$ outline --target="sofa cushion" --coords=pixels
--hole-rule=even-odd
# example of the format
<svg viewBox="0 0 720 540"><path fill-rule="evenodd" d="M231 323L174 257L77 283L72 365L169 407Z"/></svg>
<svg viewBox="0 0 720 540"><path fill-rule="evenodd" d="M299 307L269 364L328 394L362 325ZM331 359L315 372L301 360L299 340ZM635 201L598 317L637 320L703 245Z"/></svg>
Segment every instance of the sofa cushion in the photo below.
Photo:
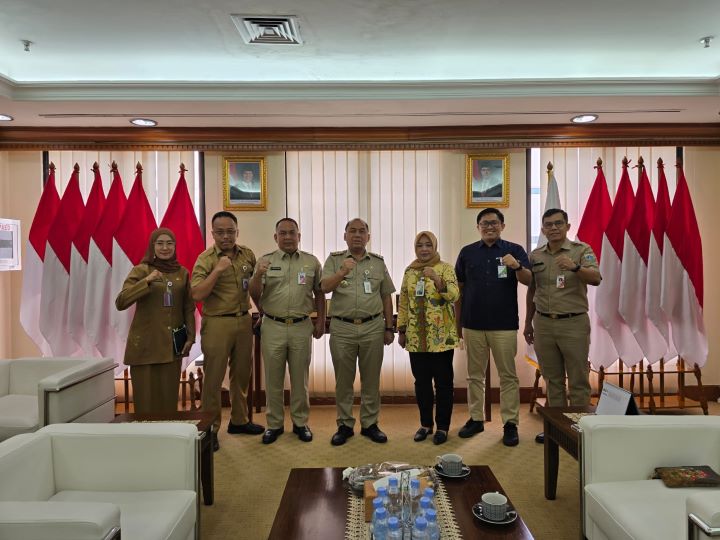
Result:
<svg viewBox="0 0 720 540"><path fill-rule="evenodd" d="M138 539L186 540L195 526L196 492L178 490L173 491L104 492L100 491L61 491L52 497L50 501L73 501L77 502L88 501L113 503L120 507L121 534L123 538Z"/></svg>
<svg viewBox="0 0 720 540"><path fill-rule="evenodd" d="M38 382L48 376L68 369L83 364L83 360L78 358L62 358L55 357L51 358L21 358L12 360L10 368L9 393L14 394L32 394L37 400L38 390Z"/></svg>
<svg viewBox="0 0 720 540"><path fill-rule="evenodd" d="M86 503L41 501L43 502L0 502L0 537L4 540L95 540L106 537L110 531L120 526L120 508L114 504L92 502Z"/></svg>
<svg viewBox="0 0 720 540"><path fill-rule="evenodd" d="M634 481L595 483L585 487L585 507L587 515L607 537L616 540L640 540L679 539L686 538L687 530L686 500L690 495L718 491L713 488L668 488L659 480L638 480Z"/></svg>
<svg viewBox="0 0 720 540"><path fill-rule="evenodd" d="M52 452L50 436L35 433L18 435L0 443L0 501L47 501L55 492L54 474L51 456Z"/></svg>
<svg viewBox="0 0 720 540"><path fill-rule="evenodd" d="M19 394L11 394L0 396L0 441L18 434L32 432L38 429L39 425L38 416L38 402L37 393L31 395Z"/></svg>

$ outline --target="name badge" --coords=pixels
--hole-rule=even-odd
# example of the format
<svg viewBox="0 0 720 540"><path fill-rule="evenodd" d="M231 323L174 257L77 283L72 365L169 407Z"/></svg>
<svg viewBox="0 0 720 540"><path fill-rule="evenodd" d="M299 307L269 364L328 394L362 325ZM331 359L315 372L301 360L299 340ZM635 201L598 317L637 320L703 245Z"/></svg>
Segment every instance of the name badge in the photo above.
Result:
<svg viewBox="0 0 720 540"><path fill-rule="evenodd" d="M507 266L502 263L502 259L501 257L497 257L498 266L497 267L497 276L499 279L503 279L507 278L508 275Z"/></svg>
<svg viewBox="0 0 720 540"><path fill-rule="evenodd" d="M422 277L416 284L415 291L415 296L418 297L423 297L425 293L425 281Z"/></svg>
<svg viewBox="0 0 720 540"><path fill-rule="evenodd" d="M366 294L370 294L372 293L372 289L371 284L369 280L365 280L364 283L364 291Z"/></svg>
<svg viewBox="0 0 720 540"><path fill-rule="evenodd" d="M305 285L306 283L306 275L304 271L299 271L298 274L297 281L299 285Z"/></svg>
<svg viewBox="0 0 720 540"><path fill-rule="evenodd" d="M170 280L166 284L166 290L163 295L163 307L173 307L173 294L171 288L173 284Z"/></svg>
<svg viewBox="0 0 720 540"><path fill-rule="evenodd" d="M247 291L249 287L249 279L245 278L243 279L242 280L242 289L245 291Z"/></svg>
<svg viewBox="0 0 720 540"><path fill-rule="evenodd" d="M561 289L565 288L565 275L561 274L557 276L556 281L556 288Z"/></svg>

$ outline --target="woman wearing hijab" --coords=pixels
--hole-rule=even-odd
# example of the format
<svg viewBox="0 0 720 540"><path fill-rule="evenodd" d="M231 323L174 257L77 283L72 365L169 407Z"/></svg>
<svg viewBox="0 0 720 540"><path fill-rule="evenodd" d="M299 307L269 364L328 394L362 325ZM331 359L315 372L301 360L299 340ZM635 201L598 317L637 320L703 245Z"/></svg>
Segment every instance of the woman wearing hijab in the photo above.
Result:
<svg viewBox="0 0 720 540"><path fill-rule="evenodd" d="M436 431L432 440L437 445L446 442L453 406L453 353L459 342L453 305L459 296L459 289L453 266L441 260L437 250L437 238L430 231L421 231L415 238L416 259L405 270L400 295L397 324L399 334L398 343L409 352L412 372L415 378L415 390L421 424L414 437L416 443L425 440L433 431L433 402L436 406L435 417Z"/></svg>
<svg viewBox="0 0 720 540"><path fill-rule="evenodd" d="M178 263L176 256L176 240L173 232L166 228L159 228L152 232L145 255L140 264L131 269L115 302L117 310L124 310L135 304L136 309L130 328L123 362L130 367L133 392L134 409L136 413L154 413L175 412L177 408L179 384L182 357L187 356L194 341L195 334L194 303L191 297L188 271ZM181 331L184 325L186 332Z"/></svg>

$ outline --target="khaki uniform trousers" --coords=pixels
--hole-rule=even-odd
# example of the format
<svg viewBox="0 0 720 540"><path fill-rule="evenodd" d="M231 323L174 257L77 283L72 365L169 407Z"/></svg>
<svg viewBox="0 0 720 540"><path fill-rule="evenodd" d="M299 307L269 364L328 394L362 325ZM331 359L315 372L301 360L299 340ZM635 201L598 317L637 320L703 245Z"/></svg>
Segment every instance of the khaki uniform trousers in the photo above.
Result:
<svg viewBox="0 0 720 540"><path fill-rule="evenodd" d="M565 384L566 373L569 389L570 406L585 406L590 404L590 391L588 357L590 341L590 324L588 314L562 319L553 319L536 314L533 319L534 345L542 374L547 386L548 404L553 407L567 407L567 398Z"/></svg>
<svg viewBox="0 0 720 540"><path fill-rule="evenodd" d="M171 362L154 364L133 365L130 368L134 408L134 412L139 414L176 412L178 408L178 397L180 380L181 364L180 358Z"/></svg>
<svg viewBox="0 0 720 540"><path fill-rule="evenodd" d="M229 367L229 389L231 405L231 422L236 425L246 424L249 420L248 413L247 395L251 376L253 335L250 314L237 317L203 317L201 328L201 346L204 357L204 377L202 395L202 407L203 411L216 413L213 423L215 430L219 430L221 419L221 388L226 372Z"/></svg>
<svg viewBox="0 0 720 540"><path fill-rule="evenodd" d="M352 407L354 398L353 387L356 374L356 362L360 372L361 390L360 421L362 427L366 428L377 423L380 409L380 395L379 386L384 344L384 318L380 316L370 321L357 325L332 318L330 326L330 350L335 373L336 389L337 426L344 425L354 428L355 419L352 415Z"/></svg>
<svg viewBox="0 0 720 540"><path fill-rule="evenodd" d="M518 425L520 401L519 390L519 382L516 372L515 359L517 351L517 330L478 330L463 328L463 337L467 352L468 372L468 404L470 415L473 420L480 421L484 419L485 387L486 372L491 351L500 380L500 393L501 415L503 423L511 422Z"/></svg>
<svg viewBox="0 0 720 540"><path fill-rule="evenodd" d="M261 341L265 378L267 427L271 429L281 428L284 424L284 383L287 363L290 380L290 415L294 425L301 427L307 424L309 413L308 377L311 358L313 324L310 318L295 324L287 324L264 317L261 328Z"/></svg>

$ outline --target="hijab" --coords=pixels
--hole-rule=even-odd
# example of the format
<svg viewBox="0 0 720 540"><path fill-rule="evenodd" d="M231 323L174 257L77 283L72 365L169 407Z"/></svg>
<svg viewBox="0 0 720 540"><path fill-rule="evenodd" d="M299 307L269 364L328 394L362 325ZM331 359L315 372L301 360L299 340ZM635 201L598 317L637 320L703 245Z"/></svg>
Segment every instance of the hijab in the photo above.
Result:
<svg viewBox="0 0 720 540"><path fill-rule="evenodd" d="M428 261L424 262L419 261L417 258L408 266L408 269L422 269L426 267L432 267L441 261L440 256L437 250L438 241L435 235L429 231L421 231L416 236L414 242L414 246L418 243L423 236L427 237L431 242L433 250L433 255Z"/></svg>
<svg viewBox="0 0 720 540"><path fill-rule="evenodd" d="M176 244L176 249L177 251L177 245L176 238L174 234L170 229L161 227L161 228L156 229L151 233L148 246L144 256L141 262L147 264L163 273L170 273L178 271L181 267L177 260L177 252L176 250L170 259L164 260L156 257L155 252L155 243L159 237L164 234L170 237Z"/></svg>

